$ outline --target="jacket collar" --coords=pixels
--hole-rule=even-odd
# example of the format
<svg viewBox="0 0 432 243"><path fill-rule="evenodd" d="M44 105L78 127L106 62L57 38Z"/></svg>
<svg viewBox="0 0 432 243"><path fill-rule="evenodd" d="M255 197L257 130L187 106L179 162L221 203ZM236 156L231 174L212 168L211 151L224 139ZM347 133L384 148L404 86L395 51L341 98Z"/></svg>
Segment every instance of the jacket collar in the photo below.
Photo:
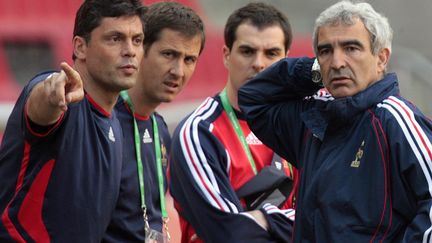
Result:
<svg viewBox="0 0 432 243"><path fill-rule="evenodd" d="M326 129L329 124L339 127L350 123L354 121L356 116L374 106L389 96L399 94L398 82L396 74L392 73L389 73L381 80L375 83L366 89L352 96L336 99L321 103L308 110L304 111L301 115L303 121L308 128L311 129L312 133L321 140L323 140Z"/></svg>

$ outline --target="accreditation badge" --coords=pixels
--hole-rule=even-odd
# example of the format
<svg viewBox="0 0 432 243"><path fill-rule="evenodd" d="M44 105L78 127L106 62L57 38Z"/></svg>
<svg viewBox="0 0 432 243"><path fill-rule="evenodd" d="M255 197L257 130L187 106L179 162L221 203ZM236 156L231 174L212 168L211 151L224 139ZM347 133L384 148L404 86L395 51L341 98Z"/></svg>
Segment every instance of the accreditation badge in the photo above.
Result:
<svg viewBox="0 0 432 243"><path fill-rule="evenodd" d="M163 226L162 228L162 232L160 232L149 227L148 221L146 221L145 234L145 243L169 243L170 241L170 237L168 229L168 222L169 218L167 217L162 217Z"/></svg>
<svg viewBox="0 0 432 243"><path fill-rule="evenodd" d="M146 231L145 238L145 243L167 243L169 242L169 238L167 234L163 233L153 229L150 229Z"/></svg>

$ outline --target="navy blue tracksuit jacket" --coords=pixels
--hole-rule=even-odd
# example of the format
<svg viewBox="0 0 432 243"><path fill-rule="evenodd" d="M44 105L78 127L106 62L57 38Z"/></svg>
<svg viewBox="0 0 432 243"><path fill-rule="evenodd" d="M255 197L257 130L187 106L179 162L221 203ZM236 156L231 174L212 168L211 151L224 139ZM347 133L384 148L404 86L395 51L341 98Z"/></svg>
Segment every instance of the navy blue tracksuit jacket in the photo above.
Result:
<svg viewBox="0 0 432 243"><path fill-rule="evenodd" d="M431 242L432 226L432 195L432 148L431 144L432 132L432 123L414 105L399 95L398 81L395 74L389 74L363 91L353 96L335 99L311 81L310 74L313 59L301 58L299 59L284 59L261 73L253 80L244 85L239 92L239 106L245 114L252 130L258 138L288 160L293 161L300 171L300 186L297 198L296 218L294 228L294 242L351 242Z"/></svg>

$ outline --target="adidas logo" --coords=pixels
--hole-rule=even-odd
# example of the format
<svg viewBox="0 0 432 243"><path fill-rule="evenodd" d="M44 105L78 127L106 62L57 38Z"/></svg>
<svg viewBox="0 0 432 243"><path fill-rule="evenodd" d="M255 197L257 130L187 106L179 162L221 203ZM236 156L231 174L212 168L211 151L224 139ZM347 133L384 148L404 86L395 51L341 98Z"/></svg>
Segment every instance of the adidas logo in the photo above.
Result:
<svg viewBox="0 0 432 243"><path fill-rule="evenodd" d="M149 129L145 129L143 136L143 143L152 143L153 141L148 130Z"/></svg>
<svg viewBox="0 0 432 243"><path fill-rule="evenodd" d="M278 161L275 161L275 167L279 170L283 169L282 168L282 163Z"/></svg>
<svg viewBox="0 0 432 243"><path fill-rule="evenodd" d="M108 134L108 138L113 142L115 142L115 139L112 127L111 126Z"/></svg>
<svg viewBox="0 0 432 243"><path fill-rule="evenodd" d="M251 132L246 138L246 140L247 144L252 145L260 145L263 143Z"/></svg>

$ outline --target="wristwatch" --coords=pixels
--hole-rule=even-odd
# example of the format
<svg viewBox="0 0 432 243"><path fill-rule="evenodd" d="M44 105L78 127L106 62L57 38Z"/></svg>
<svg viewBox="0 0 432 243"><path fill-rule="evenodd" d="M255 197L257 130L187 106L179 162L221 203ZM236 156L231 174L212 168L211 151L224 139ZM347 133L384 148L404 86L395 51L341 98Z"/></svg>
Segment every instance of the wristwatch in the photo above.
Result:
<svg viewBox="0 0 432 243"><path fill-rule="evenodd" d="M321 84L321 86L323 86L322 81L322 76L320 70L320 66L316 58L315 58L314 62L312 66L311 72L312 78L312 80L314 83Z"/></svg>

